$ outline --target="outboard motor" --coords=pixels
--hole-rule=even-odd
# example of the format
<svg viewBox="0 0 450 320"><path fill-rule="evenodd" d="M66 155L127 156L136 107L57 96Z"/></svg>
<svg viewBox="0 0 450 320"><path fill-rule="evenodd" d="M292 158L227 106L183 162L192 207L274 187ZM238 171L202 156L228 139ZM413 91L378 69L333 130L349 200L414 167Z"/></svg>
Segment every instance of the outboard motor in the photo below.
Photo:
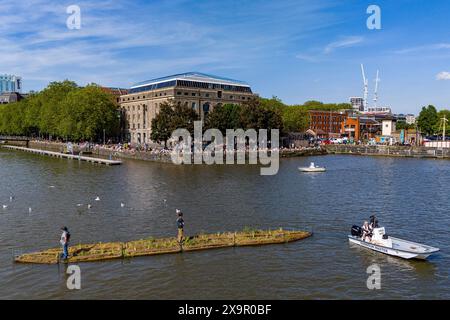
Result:
<svg viewBox="0 0 450 320"><path fill-rule="evenodd" d="M354 236L358 237L362 237L363 231L362 233L362 228L360 226L354 225L353 225L351 229L351 235Z"/></svg>

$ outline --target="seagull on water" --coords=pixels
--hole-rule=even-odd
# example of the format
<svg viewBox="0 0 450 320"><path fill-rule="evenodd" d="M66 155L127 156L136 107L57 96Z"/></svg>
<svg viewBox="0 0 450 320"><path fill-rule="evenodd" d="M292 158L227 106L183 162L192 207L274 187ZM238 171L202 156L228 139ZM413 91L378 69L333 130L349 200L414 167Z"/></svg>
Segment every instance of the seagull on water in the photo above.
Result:
<svg viewBox="0 0 450 320"><path fill-rule="evenodd" d="M3 205L3 209L7 209L9 207L7 205Z"/></svg>
<svg viewBox="0 0 450 320"><path fill-rule="evenodd" d="M121 203L121 206L122 208L126 206L125 205L124 203Z"/></svg>
<svg viewBox="0 0 450 320"><path fill-rule="evenodd" d="M30 214L32 212L32 208L30 206L28 211L29 211Z"/></svg>
<svg viewBox="0 0 450 320"><path fill-rule="evenodd" d="M95 199L95 201L100 201L100 197L98 195Z"/></svg>
<svg viewBox="0 0 450 320"><path fill-rule="evenodd" d="M12 202L14 200L14 196L10 196L9 200L10 198L10 202Z"/></svg>
<svg viewBox="0 0 450 320"><path fill-rule="evenodd" d="M93 207L91 206L93 205L89 204L87 205L88 209L91 209Z"/></svg>

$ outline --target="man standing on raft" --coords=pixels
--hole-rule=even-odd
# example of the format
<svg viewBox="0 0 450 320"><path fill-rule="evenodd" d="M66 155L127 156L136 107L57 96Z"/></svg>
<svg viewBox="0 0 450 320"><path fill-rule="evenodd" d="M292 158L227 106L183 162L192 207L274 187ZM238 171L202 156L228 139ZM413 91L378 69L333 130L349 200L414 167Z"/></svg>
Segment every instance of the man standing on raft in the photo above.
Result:
<svg viewBox="0 0 450 320"><path fill-rule="evenodd" d="M61 258L65 260L66 259L67 259L69 255L68 253L68 249L70 238L70 234L67 227L62 227L61 230L63 231L61 236L60 241L61 244L63 249L63 253L61 254Z"/></svg>
<svg viewBox="0 0 450 320"><path fill-rule="evenodd" d="M178 236L177 238L179 243L181 243L183 239L184 233L184 225L183 214L180 209L176 209L176 214L177 212L178 219L176 220L178 229Z"/></svg>

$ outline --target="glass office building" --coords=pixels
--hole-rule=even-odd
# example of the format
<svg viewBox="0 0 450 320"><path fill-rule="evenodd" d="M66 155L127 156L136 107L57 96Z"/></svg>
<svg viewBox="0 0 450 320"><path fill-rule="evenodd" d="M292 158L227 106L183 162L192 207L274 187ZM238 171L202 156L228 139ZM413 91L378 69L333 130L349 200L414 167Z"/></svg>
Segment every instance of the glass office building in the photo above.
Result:
<svg viewBox="0 0 450 320"><path fill-rule="evenodd" d="M21 93L22 91L22 81L21 77L20 77L13 75L0 74L0 94L7 92L16 92Z"/></svg>

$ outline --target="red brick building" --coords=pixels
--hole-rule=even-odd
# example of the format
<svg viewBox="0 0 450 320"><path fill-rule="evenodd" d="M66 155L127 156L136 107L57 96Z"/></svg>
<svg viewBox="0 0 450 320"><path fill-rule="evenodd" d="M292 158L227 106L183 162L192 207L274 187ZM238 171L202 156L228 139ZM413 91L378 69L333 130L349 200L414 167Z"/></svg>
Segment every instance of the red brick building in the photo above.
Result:
<svg viewBox="0 0 450 320"><path fill-rule="evenodd" d="M342 124L347 117L347 113L343 111L335 111L313 110L309 110L310 122L310 129L314 131L318 136L325 137L336 137L341 135Z"/></svg>

